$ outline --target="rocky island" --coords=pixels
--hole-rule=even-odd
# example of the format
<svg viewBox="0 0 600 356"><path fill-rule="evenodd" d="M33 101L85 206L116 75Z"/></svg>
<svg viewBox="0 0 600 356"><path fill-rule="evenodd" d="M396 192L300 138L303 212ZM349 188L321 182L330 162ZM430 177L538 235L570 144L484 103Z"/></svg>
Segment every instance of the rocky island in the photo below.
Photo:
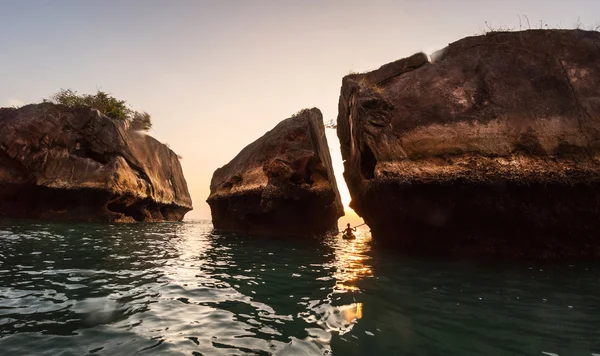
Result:
<svg viewBox="0 0 600 356"><path fill-rule="evenodd" d="M102 222L131 222L180 221L193 206L178 157L171 149L145 133L132 129L130 122L113 120L95 109L88 107L72 107L47 102L16 108L0 108L0 216L65 221L63 220Z"/></svg>
<svg viewBox="0 0 600 356"><path fill-rule="evenodd" d="M207 201L211 208L213 224L216 229L241 231L253 234L282 236L319 234L331 231L337 231L337 219L344 214L333 171L321 110L314 108L302 110L292 117L283 121L270 131L246 147L229 163L215 171L211 181L211 192Z"/></svg>
<svg viewBox="0 0 600 356"><path fill-rule="evenodd" d="M370 225L375 242L396 244L406 251L446 254L499 254L517 256L562 257L599 257L600 250L600 33L580 30L531 30L522 32L496 33L462 39L429 57L422 53L387 64L372 72L345 76L342 83L337 126L345 168L344 176L352 197L351 207Z"/></svg>

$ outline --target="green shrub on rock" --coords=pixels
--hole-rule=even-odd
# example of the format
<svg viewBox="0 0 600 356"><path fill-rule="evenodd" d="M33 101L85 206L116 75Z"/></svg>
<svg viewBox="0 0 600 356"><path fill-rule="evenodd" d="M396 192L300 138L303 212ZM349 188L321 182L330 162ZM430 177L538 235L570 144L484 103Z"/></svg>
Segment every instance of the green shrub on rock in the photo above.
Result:
<svg viewBox="0 0 600 356"><path fill-rule="evenodd" d="M152 127L151 118L150 114L146 112L140 112L130 109L126 101L115 98L108 93L98 90L96 94L77 94L77 92L70 89L62 89L50 97L48 101L58 104L64 105L71 108L90 107L98 110L105 115L110 118L117 121L130 121L132 129L147 131Z"/></svg>

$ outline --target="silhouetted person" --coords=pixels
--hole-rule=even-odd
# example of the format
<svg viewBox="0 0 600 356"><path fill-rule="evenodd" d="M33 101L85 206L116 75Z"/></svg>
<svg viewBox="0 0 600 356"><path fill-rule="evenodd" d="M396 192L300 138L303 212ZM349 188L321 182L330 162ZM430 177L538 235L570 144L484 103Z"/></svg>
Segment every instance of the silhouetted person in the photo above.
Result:
<svg viewBox="0 0 600 356"><path fill-rule="evenodd" d="M355 237L353 233L354 232L356 231L356 228L351 228L349 223L348 222L347 227L344 231L344 235L346 239L354 239Z"/></svg>

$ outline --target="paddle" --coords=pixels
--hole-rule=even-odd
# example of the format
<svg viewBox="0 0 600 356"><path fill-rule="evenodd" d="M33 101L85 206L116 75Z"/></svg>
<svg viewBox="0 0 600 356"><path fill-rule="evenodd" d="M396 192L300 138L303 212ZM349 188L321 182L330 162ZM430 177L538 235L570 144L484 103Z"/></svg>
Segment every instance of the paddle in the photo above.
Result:
<svg viewBox="0 0 600 356"><path fill-rule="evenodd" d="M366 223L365 223L352 227L354 229L361 226L366 225ZM342 232L338 232L338 234L341 234L345 232L343 230Z"/></svg>

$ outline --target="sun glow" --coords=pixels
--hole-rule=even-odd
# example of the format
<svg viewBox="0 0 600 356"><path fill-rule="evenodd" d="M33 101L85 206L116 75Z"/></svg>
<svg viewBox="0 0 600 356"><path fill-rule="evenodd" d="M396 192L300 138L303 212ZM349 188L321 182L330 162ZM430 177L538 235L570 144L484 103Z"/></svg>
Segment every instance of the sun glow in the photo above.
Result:
<svg viewBox="0 0 600 356"><path fill-rule="evenodd" d="M328 143L329 143L330 151L334 173L338 188L344 208L347 213L352 210L349 205L351 200L351 197L343 176L344 166L339 145L335 132L336 131L330 130L326 130L326 135Z"/></svg>
<svg viewBox="0 0 600 356"><path fill-rule="evenodd" d="M329 145L331 158L337 185L341 198L345 213L345 216L339 220L339 226L345 228L346 224L349 223L354 226L362 224L363 221L350 206L351 198L349 191L343 176L344 168L343 162L339 145L335 131L331 130L326 130L326 135Z"/></svg>

